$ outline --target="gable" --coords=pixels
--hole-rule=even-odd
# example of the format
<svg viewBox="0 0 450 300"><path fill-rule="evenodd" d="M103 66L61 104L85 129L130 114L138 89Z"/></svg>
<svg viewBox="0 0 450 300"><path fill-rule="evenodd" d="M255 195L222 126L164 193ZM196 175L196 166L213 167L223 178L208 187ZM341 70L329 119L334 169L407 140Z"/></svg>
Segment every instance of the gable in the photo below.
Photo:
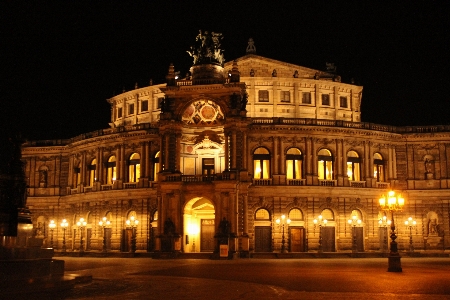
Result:
<svg viewBox="0 0 450 300"><path fill-rule="evenodd" d="M290 78L294 77L294 72L298 70L298 78L307 78L312 79L318 73L322 75L325 74L332 75L325 72L300 66L264 57L252 54L247 55L236 59L239 71L241 76L246 77L251 77L250 73L253 68L255 78L256 77L271 77L274 70L277 72L277 77ZM229 62L225 63L224 68L227 72L232 69L233 60Z"/></svg>

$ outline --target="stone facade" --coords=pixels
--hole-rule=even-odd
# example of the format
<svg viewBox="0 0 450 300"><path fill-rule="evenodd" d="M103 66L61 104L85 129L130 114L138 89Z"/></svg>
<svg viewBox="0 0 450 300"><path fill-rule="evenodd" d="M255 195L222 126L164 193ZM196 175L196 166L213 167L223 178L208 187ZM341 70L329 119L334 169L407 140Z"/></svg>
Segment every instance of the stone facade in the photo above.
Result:
<svg viewBox="0 0 450 300"><path fill-rule="evenodd" d="M362 87L341 82L340 77L331 72L324 72L282 62L249 53L233 62L195 64L186 78L176 79L173 65L169 68L167 83L134 89L108 99L111 106L111 127L84 134L68 140L34 141L24 144L22 153L28 180L28 205L33 214L34 235L53 240L56 249L62 249L64 241L68 251L79 251L81 243L86 250L152 251L219 252L221 244L227 244L229 253L267 252L280 251L283 246L291 252L324 251L348 251L356 243L359 251L387 251L387 228L378 222L387 214L379 209L378 200L389 188L402 193L406 203L403 211L394 214L400 250L409 250L410 232L403 222L411 215L418 225L410 231L414 249L441 250L449 247L450 183L450 126L398 127L361 122ZM280 225L275 222L283 213L291 220L290 224ZM320 215L329 222L325 226L319 226L312 221ZM362 221L357 227L350 226L348 221L353 215ZM57 221L58 227L51 233L48 227L50 219ZM105 216L111 223L105 227L98 224ZM127 223L132 217L139 221L134 228ZM70 225L65 229L58 225L65 218ZM76 224L83 217L87 224Z"/></svg>

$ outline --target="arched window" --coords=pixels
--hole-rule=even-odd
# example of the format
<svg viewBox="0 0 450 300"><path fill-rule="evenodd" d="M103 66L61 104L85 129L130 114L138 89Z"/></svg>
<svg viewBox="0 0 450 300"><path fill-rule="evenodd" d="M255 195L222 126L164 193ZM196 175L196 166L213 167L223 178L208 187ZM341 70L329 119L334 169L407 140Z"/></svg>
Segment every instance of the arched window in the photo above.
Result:
<svg viewBox="0 0 450 300"><path fill-rule="evenodd" d="M269 151L266 148L260 147L255 150L253 154L254 170L254 178L257 179L266 179L270 178L270 159L271 159Z"/></svg>
<svg viewBox="0 0 450 300"><path fill-rule="evenodd" d="M130 157L128 162L129 168L128 181L131 182L137 182L141 176L140 171L140 155L137 153L133 153Z"/></svg>
<svg viewBox="0 0 450 300"><path fill-rule="evenodd" d="M97 181L96 174L96 159L93 159L89 165L88 164L89 180L89 186L93 186L95 181Z"/></svg>
<svg viewBox="0 0 450 300"><path fill-rule="evenodd" d="M303 165L302 160L303 159L302 154L300 150L296 148L291 148L287 151L286 158L286 175L287 179L302 179L302 175L303 171L302 169Z"/></svg>
<svg viewBox="0 0 450 300"><path fill-rule="evenodd" d="M77 187L80 184L81 180L81 172L80 165L78 164L74 167L73 172L73 187Z"/></svg>
<svg viewBox="0 0 450 300"><path fill-rule="evenodd" d="M352 218L356 217L354 218L361 220L362 222L362 214L360 210L356 209L354 211L353 209L350 217Z"/></svg>
<svg viewBox="0 0 450 300"><path fill-rule="evenodd" d="M330 151L326 149L321 149L318 154L318 178L324 180L332 180L333 178L333 156L332 156Z"/></svg>
<svg viewBox="0 0 450 300"><path fill-rule="evenodd" d="M325 218L328 221L334 221L334 214L332 210L330 209L324 209L321 214L324 220Z"/></svg>
<svg viewBox="0 0 450 300"><path fill-rule="evenodd" d="M374 167L374 178L376 178L376 181L379 182L384 182L385 180L385 164L383 158L380 153L376 153L373 155L374 163L373 161Z"/></svg>
<svg viewBox="0 0 450 300"><path fill-rule="evenodd" d="M270 220L270 215L268 210L264 209L258 209L255 214L255 220Z"/></svg>
<svg viewBox="0 0 450 300"><path fill-rule="evenodd" d="M360 181L361 179L361 172L360 168L361 164L361 160L359 157L357 152L353 151L349 151L347 154L347 173L349 180L354 181Z"/></svg>
<svg viewBox="0 0 450 300"><path fill-rule="evenodd" d="M158 211L155 211L153 215L153 217L152 221L157 221L158 219Z"/></svg>
<svg viewBox="0 0 450 300"><path fill-rule="evenodd" d="M107 165L106 163L107 171L107 184L113 184L116 179L116 160L115 156L111 156L108 160Z"/></svg>
<svg viewBox="0 0 450 300"><path fill-rule="evenodd" d="M153 176L155 182L156 181L158 180L158 174L160 171L160 151L159 151L155 154L154 161L154 172Z"/></svg>
<svg viewBox="0 0 450 300"><path fill-rule="evenodd" d="M298 221L303 220L303 215L300 209L296 208L294 208L289 211L289 219L293 221Z"/></svg>

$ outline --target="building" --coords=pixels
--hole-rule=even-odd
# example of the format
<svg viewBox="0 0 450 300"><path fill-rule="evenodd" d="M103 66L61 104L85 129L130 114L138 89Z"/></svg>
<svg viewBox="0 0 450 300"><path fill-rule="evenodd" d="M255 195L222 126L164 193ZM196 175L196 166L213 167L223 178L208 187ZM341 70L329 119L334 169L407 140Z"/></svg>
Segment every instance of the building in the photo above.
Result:
<svg viewBox="0 0 450 300"><path fill-rule="evenodd" d="M258 56L253 41L249 41L245 56L224 64L219 33L200 33L190 53L195 63L185 78L178 78L174 66L170 65L166 83L134 89L108 99L111 109L110 128L90 132L67 140L31 141L22 146L28 181L28 205L33 214L34 235L52 240L56 249L81 250L172 252L219 252L221 245L228 245L228 255L287 250L291 252L324 251L387 251L387 225L391 215L381 210L378 203L380 197L391 189L403 195L405 202L403 210L394 214L400 250L443 250L449 247L450 197L450 126L399 127L361 122L362 86L342 82L330 63L325 72ZM412 229L403 223L411 216L417 223ZM48 227L50 220L56 220L57 227L50 231ZM62 219L67 219L68 227L59 226Z"/></svg>

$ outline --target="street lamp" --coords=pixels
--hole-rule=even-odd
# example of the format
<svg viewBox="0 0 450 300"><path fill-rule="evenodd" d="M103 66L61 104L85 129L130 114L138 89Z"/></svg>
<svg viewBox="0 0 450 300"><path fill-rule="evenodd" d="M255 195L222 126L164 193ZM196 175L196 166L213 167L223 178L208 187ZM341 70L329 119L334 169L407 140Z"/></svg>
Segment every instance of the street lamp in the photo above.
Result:
<svg viewBox="0 0 450 300"><path fill-rule="evenodd" d="M397 243L395 240L397 237L395 233L394 211L402 211L405 201L401 194L397 194L392 190L388 192L387 198L384 194L379 200L380 208L385 211L391 212L391 233L390 237L391 239L389 256L388 257L388 272L402 272L401 263L401 258L397 247Z"/></svg>
<svg viewBox="0 0 450 300"><path fill-rule="evenodd" d="M321 253L323 252L322 241L322 227L325 227L327 224L327 219L323 219L322 215L320 215L317 217L318 218L313 220L314 226L314 235L317 224L319 227L319 247L318 252Z"/></svg>
<svg viewBox="0 0 450 300"><path fill-rule="evenodd" d="M391 225L391 220L387 220L387 217L385 216L383 216L382 219L379 219L378 224L379 224L379 228L382 228L383 230L383 251L386 251L387 249L387 227Z"/></svg>
<svg viewBox="0 0 450 300"><path fill-rule="evenodd" d="M62 252L66 252L66 242L65 237L66 229L68 226L69 225L67 221L65 220L67 219L63 219L61 223L61 227L63 228L63 243Z"/></svg>
<svg viewBox="0 0 450 300"><path fill-rule="evenodd" d="M106 253L107 252L106 241L106 230L107 226L110 226L111 222L105 217L104 216L100 222L99 220L99 224L103 229L103 247L102 251Z"/></svg>
<svg viewBox="0 0 450 300"><path fill-rule="evenodd" d="M131 216L129 220L126 220L126 224L127 226L132 228L132 233L131 248L131 252L133 252L133 254L136 250L136 228L139 222L134 216Z"/></svg>
<svg viewBox="0 0 450 300"><path fill-rule="evenodd" d="M410 237L410 239L409 252L412 253L414 252L414 249L412 235L412 231L413 227L415 230L416 226L416 221L411 217L409 217L405 222L406 227L409 229Z"/></svg>
<svg viewBox="0 0 450 300"><path fill-rule="evenodd" d="M288 251L285 247L285 225L290 226L288 225L292 222L291 221L288 217L287 220L285 214L281 215L281 219L279 218L276 219L276 223L279 227L281 223L282 231L282 242L281 253L287 253Z"/></svg>
<svg viewBox="0 0 450 300"><path fill-rule="evenodd" d="M82 253L84 252L83 239L83 231L87 224L87 222L83 219L85 218L80 218L78 222L77 221L77 226L80 232L80 248L79 252Z"/></svg>
<svg viewBox="0 0 450 300"><path fill-rule="evenodd" d="M50 247L53 248L53 232L56 227L56 224L54 220L50 220L49 226L51 234L51 236Z"/></svg>
<svg viewBox="0 0 450 300"><path fill-rule="evenodd" d="M356 240L356 226L360 226L362 222L356 215L354 215L348 220L348 224L352 227L352 252L354 253L358 252Z"/></svg>

